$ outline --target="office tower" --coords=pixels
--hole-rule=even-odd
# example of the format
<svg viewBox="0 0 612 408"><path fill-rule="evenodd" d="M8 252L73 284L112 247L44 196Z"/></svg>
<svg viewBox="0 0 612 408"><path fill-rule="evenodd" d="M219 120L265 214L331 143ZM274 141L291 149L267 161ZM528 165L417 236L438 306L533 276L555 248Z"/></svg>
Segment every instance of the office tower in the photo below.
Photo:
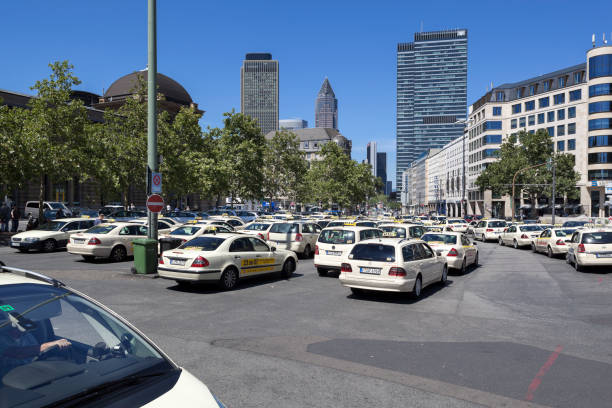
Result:
<svg viewBox="0 0 612 408"><path fill-rule="evenodd" d="M333 90L327 78L326 77L317 96L315 106L315 128L330 128L338 130L338 103Z"/></svg>
<svg viewBox="0 0 612 408"><path fill-rule="evenodd" d="M462 29L431 32L422 32L414 34L414 42L398 44L397 51L396 160L396 180L401 180L402 172L410 167L411 163L430 148L439 148L463 134L464 124L457 122L466 118L467 92L467 29ZM401 188L400 182L397 189Z"/></svg>
<svg viewBox="0 0 612 408"><path fill-rule="evenodd" d="M388 181L386 182L385 195L390 196L392 192L392 181Z"/></svg>
<svg viewBox="0 0 612 408"><path fill-rule="evenodd" d="M308 128L308 121L304 120L300 118L294 118L292 119L283 119L279 120L279 129L288 129L286 130L301 129Z"/></svg>
<svg viewBox="0 0 612 408"><path fill-rule="evenodd" d="M258 120L261 130L264 135L271 131L278 130L279 102L279 74L278 61L272 59L272 55L268 53L250 53L246 55L241 68L241 112Z"/></svg>
<svg viewBox="0 0 612 408"><path fill-rule="evenodd" d="M387 195L386 191L387 177L387 156L386 152L376 152L376 171L375 176L381 178L383 184L382 191Z"/></svg>
<svg viewBox="0 0 612 408"><path fill-rule="evenodd" d="M370 142L367 144L366 153L366 161L371 167L371 169L372 175L376 177L377 165L376 163L377 159L377 146L376 142Z"/></svg>

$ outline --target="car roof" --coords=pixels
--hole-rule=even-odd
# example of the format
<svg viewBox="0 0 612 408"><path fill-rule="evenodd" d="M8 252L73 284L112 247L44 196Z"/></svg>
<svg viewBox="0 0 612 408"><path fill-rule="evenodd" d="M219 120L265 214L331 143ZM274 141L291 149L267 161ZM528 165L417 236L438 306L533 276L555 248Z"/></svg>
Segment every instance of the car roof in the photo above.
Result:
<svg viewBox="0 0 612 408"><path fill-rule="evenodd" d="M78 221L95 220L95 218L87 217L75 217L71 218L67 218L55 219L49 221L51 222L67 222Z"/></svg>
<svg viewBox="0 0 612 408"><path fill-rule="evenodd" d="M465 234L461 232L451 231L438 231L440 232L434 231L426 231L424 235L430 234L434 234L441 235L439 234L446 235L451 235L460 236L465 235Z"/></svg>
<svg viewBox="0 0 612 408"><path fill-rule="evenodd" d="M362 226L355 226L339 225L337 226L327 227L322 230L335 230L339 229L352 231L359 232L357 231L368 230L377 229L376 227Z"/></svg>
<svg viewBox="0 0 612 408"><path fill-rule="evenodd" d="M356 245L363 244L377 244L377 243L396 246L401 245L409 241L412 242L425 242L420 239L413 238L409 239L403 238L402 239L394 238L382 237L384 238L376 238L359 241Z"/></svg>

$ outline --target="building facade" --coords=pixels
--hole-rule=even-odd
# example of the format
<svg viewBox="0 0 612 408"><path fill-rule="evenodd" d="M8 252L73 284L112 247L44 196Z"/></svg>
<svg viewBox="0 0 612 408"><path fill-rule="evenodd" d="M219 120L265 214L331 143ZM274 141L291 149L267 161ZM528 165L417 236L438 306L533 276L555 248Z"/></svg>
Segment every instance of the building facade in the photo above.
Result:
<svg viewBox="0 0 612 408"><path fill-rule="evenodd" d="M452 140L461 136L463 132L463 124L457 121L465 119L467 100L467 29L415 33L414 42L397 44L397 90L396 113L396 180L401 180L403 171L425 151L431 148L440 148Z"/></svg>
<svg viewBox="0 0 612 408"><path fill-rule="evenodd" d="M308 128L308 123L307 121L300 118L294 118L292 119L283 119L279 120L279 129L285 129L289 130L300 129Z"/></svg>
<svg viewBox="0 0 612 408"><path fill-rule="evenodd" d="M338 130L338 102L329 81L326 77L318 93L315 104L315 127L320 128L330 128Z"/></svg>
<svg viewBox="0 0 612 408"><path fill-rule="evenodd" d="M271 131L275 131L279 129L279 65L277 60L273 60L271 54L267 53L250 53L246 55L241 68L241 112L257 120L264 135Z"/></svg>
<svg viewBox="0 0 612 408"><path fill-rule="evenodd" d="M382 190L383 194L387 195L391 192L387 192L387 186L386 188L387 180L387 156L386 152L376 152L376 172L375 176L380 178L383 186Z"/></svg>
<svg viewBox="0 0 612 408"><path fill-rule="evenodd" d="M351 140L342 135L338 130L329 128L307 128L305 129L294 129L293 131L296 135L299 142L299 149L305 154L305 159L309 162L321 159L320 151L324 145L330 142L333 142L340 146L346 154L350 157L351 155L352 144ZM275 133L274 131L265 135L266 139L270 139L274 137Z"/></svg>
<svg viewBox="0 0 612 408"><path fill-rule="evenodd" d="M377 172L377 143L375 142L369 142L366 147L366 163L370 165L371 167L371 172L374 177L377 177L376 170Z"/></svg>

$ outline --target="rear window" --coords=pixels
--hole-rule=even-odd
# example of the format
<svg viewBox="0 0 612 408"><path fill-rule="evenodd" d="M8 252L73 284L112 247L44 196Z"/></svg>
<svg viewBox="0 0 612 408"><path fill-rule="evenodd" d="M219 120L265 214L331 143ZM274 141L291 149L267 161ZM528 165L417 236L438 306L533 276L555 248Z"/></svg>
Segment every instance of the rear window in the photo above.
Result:
<svg viewBox="0 0 612 408"><path fill-rule="evenodd" d="M468 223L464 220L448 220L447 223L450 224L466 224Z"/></svg>
<svg viewBox="0 0 612 408"><path fill-rule="evenodd" d="M271 224L259 223L253 223L255 224L251 224L246 227L245 230L258 231L266 231L270 225Z"/></svg>
<svg viewBox="0 0 612 408"><path fill-rule="evenodd" d="M402 227L388 226L383 226L379 228L383 231L383 237L404 238L406 238L406 228Z"/></svg>
<svg viewBox="0 0 612 408"><path fill-rule="evenodd" d="M364 222L357 222L356 225L357 226L369 227L374 228L377 226L377 223L372 221L366 221Z"/></svg>
<svg viewBox="0 0 612 408"><path fill-rule="evenodd" d="M318 242L328 244L351 244L355 242L355 234L353 231L338 229L332 229L328 230L326 229L321 232L319 236Z"/></svg>
<svg viewBox="0 0 612 408"><path fill-rule="evenodd" d="M63 204L59 203L53 203L51 202L47 204L53 209L57 209L64 208Z"/></svg>
<svg viewBox="0 0 612 408"><path fill-rule="evenodd" d="M88 230L84 231L84 233L97 234L107 234L118 226L111 224L109 225L98 225L88 229Z"/></svg>
<svg viewBox="0 0 612 408"><path fill-rule="evenodd" d="M327 227L331 227L342 226L346 223L344 222L336 221L332 221L327 224Z"/></svg>
<svg viewBox="0 0 612 408"><path fill-rule="evenodd" d="M541 231L543 228L541 226L537 225L523 225L525 226L520 226L520 231L530 232L537 231Z"/></svg>
<svg viewBox="0 0 612 408"><path fill-rule="evenodd" d="M583 226L589 221L565 221L562 226L565 227L576 227Z"/></svg>
<svg viewBox="0 0 612 408"><path fill-rule="evenodd" d="M446 244L453 245L457 243L457 236L448 234L438 234L426 233L420 238L423 240L429 243L434 242L440 242Z"/></svg>
<svg viewBox="0 0 612 408"><path fill-rule="evenodd" d="M585 233L582 236L582 244L612 244L612 231Z"/></svg>
<svg viewBox="0 0 612 408"><path fill-rule="evenodd" d="M357 244L353 249L349 257L350 259L380 262L395 262L395 247L393 246L381 244Z"/></svg>
<svg viewBox="0 0 612 408"><path fill-rule="evenodd" d="M188 235L192 235L199 231L201 227L189 226L185 226L176 229L169 234L172 235L177 235L181 236Z"/></svg>
<svg viewBox="0 0 612 408"><path fill-rule="evenodd" d="M207 236L205 237L198 237L188 241L179 247L179 249L191 250L208 251L213 251L217 249L223 242L226 238L215 237L211 237Z"/></svg>
<svg viewBox="0 0 612 408"><path fill-rule="evenodd" d="M507 223L504 221L490 221L487 226L491 228L503 228L507 226Z"/></svg>
<svg viewBox="0 0 612 408"><path fill-rule="evenodd" d="M299 224L287 223L279 223L273 225L270 230L271 233L298 233L299 231Z"/></svg>

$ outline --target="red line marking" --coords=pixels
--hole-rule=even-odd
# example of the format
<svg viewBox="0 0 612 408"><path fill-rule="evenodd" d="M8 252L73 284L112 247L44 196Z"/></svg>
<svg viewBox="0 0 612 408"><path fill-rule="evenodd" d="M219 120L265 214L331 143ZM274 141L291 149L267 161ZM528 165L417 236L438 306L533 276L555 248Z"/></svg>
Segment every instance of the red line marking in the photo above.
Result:
<svg viewBox="0 0 612 408"><path fill-rule="evenodd" d="M528 388L526 399L528 401L532 401L534 397L534 394L540 385L544 376L550 369L560 354L563 348L562 346L558 345L555 349L555 351L550 355L548 359L540 369L532 381Z"/></svg>
<svg viewBox="0 0 612 408"><path fill-rule="evenodd" d="M598 281L600 284L603 280L604 279L600 277L598 280Z"/></svg>

